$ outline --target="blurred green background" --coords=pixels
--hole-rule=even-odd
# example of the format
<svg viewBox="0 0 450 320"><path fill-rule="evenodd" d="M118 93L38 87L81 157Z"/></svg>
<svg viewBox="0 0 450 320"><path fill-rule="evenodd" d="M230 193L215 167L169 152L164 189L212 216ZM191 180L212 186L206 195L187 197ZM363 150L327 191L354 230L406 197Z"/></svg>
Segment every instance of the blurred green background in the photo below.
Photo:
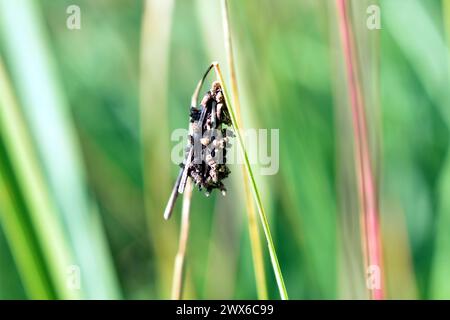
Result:
<svg viewBox="0 0 450 320"><path fill-rule="evenodd" d="M219 1L203 0L95 0L40 0L0 0L0 299L165 299L169 298L181 207L178 202L173 219L167 222L161 217L178 169L170 160L172 130L186 127L190 96L209 62L217 59L227 74ZM280 167L277 175L256 177L268 216L290 299L367 299L361 246L357 191L353 155L353 133L335 3L331 0L230 0L230 14L245 127L280 129ZM450 298L450 162L448 141L450 125L448 43L450 32L450 0L352 0L351 9L370 135L370 145L377 176L382 227L387 298L414 299ZM214 193L209 199L194 191L184 298L199 299L257 299L242 187L242 175L239 166L233 165L226 198ZM368 5L380 4L382 30L369 30L366 26ZM263 245L269 298L279 298L266 247ZM69 5L80 6L81 30L72 30L66 27ZM73 287L73 275L80 275L80 290Z"/></svg>

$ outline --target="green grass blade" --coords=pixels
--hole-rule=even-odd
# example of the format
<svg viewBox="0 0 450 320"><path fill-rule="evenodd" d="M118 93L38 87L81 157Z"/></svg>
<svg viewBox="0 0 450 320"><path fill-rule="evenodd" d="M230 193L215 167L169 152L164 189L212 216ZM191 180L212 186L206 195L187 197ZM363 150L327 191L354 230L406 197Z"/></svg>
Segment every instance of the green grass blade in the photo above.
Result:
<svg viewBox="0 0 450 320"><path fill-rule="evenodd" d="M218 79L222 85L222 89L224 94L225 99L230 115L237 139L240 151L244 159L244 165L252 190L254 198L255 199L259 215L266 239L272 265L276 279L280 295L283 300L287 300L288 296L281 270L278 260L267 217L264 209L259 191L250 164L247 152L245 148L239 125L236 116L236 111L233 106L230 99L221 70L218 63L214 63L214 66Z"/></svg>
<svg viewBox="0 0 450 320"><path fill-rule="evenodd" d="M68 102L55 70L54 61L48 43L44 20L41 14L39 5L32 1L8 1L0 0L0 21L6 59L16 86L16 90L38 154L49 190L60 220L54 223L62 223L68 244L72 250L74 259L69 265L77 265L80 269L82 293L88 298L106 299L120 297L113 267L98 214L87 190L85 174L74 126L70 115ZM64 269L58 273L66 273Z"/></svg>
<svg viewBox="0 0 450 320"><path fill-rule="evenodd" d="M45 257L49 272L52 276L56 291L59 298L77 298L79 293L68 290L66 283L66 269L71 263L67 242L58 219L58 216L49 198L48 188L43 179L31 141L13 94L1 60L0 61L0 132L4 140L6 150L10 156L17 179L27 205L30 211L30 219L36 232L40 245L45 253ZM12 216L19 213L15 210L11 211L4 209L10 220L4 220L5 227L12 228L17 232L24 232L23 224ZM28 274L34 270L22 268L27 274L22 274L22 278L32 277ZM14 249L21 250L28 248L15 243ZM27 255L26 251L16 251L16 255ZM14 209L13 205L8 205L9 209ZM15 238L8 238L11 243ZM22 241L28 240L23 236ZM10 236L14 235L11 230Z"/></svg>
<svg viewBox="0 0 450 320"><path fill-rule="evenodd" d="M259 230L257 223L257 216L252 199L249 182L245 177L245 168L242 168L244 179L243 185L245 196L245 200L248 218L248 224L252 253L257 291L259 299L266 300L268 297L265 273L264 262ZM235 109L238 123L242 128L242 120L240 103L234 59L229 18L229 12L228 5L226 0L222 0L223 27L224 31L224 39L228 64L230 72L232 99Z"/></svg>
<svg viewBox="0 0 450 320"><path fill-rule="evenodd" d="M16 265L24 288L28 297L32 299L48 299L53 297L51 282L50 284L45 277L45 270L46 266L38 259L39 249L31 235L32 231L29 227L25 220L27 219L24 212L20 209L15 198L17 197L6 174L7 170L4 161L6 157L3 153L0 159L0 224L3 229Z"/></svg>

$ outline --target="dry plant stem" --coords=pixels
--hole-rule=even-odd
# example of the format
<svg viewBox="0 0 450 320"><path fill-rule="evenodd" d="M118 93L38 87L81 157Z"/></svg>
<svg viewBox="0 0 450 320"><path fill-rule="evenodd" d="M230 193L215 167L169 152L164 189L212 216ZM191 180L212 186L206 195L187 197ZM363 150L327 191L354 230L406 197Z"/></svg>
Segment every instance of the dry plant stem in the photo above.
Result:
<svg viewBox="0 0 450 320"><path fill-rule="evenodd" d="M278 260L275 248L271 234L268 221L256 183L250 164L247 152L244 146L243 138L239 128L234 108L229 98L228 93L220 67L217 62L213 63L218 80L221 84L225 99L228 108L239 147L239 149L244 160L244 165L247 176L250 182L250 184L257 207L260 219L266 239L273 270L275 275L280 295L283 300L287 300L288 296Z"/></svg>
<svg viewBox="0 0 450 320"><path fill-rule="evenodd" d="M177 300L181 299L183 285L185 258L189 234L190 214L190 209L193 186L192 180L188 177L184 190L183 195L182 216L180 229L179 246L177 254L175 258L172 291L171 295L173 300ZM174 187L165 211L164 216L165 220L169 219L173 210L176 199L178 195L178 188L183 170L181 170ZM200 81L199 81L191 99L191 107L197 107L198 98L201 88L208 74L214 66L211 64L206 71ZM192 131L192 124L189 124L190 131Z"/></svg>
<svg viewBox="0 0 450 320"><path fill-rule="evenodd" d="M367 127L365 115L365 110L358 73L354 42L348 8L346 0L336 0L341 41L344 53L345 60L349 94L352 111L353 128L354 128L355 161L357 169L358 185L361 210L362 238L366 269L372 266L376 266L381 273L380 287L368 288L372 299L379 300L384 299L383 269L382 262L382 253L376 184L374 179L369 148Z"/></svg>
<svg viewBox="0 0 450 320"><path fill-rule="evenodd" d="M182 214L180 230L179 246L177 254L175 258L174 271L173 277L172 292L171 296L172 300L180 300L182 296L183 282L185 266L186 254L186 250L189 236L190 216L190 210L192 194L193 187L192 182L190 178L188 178L185 189L183 195Z"/></svg>
<svg viewBox="0 0 450 320"><path fill-rule="evenodd" d="M259 229L257 223L257 217L253 202L249 185L249 181L245 178L246 174L244 166L242 167L244 179L243 184L244 188L250 238L252 249L252 255L255 272L255 277L258 296L259 300L267 300L268 298L267 288L265 275L263 255ZM236 73L232 45L231 35L229 21L227 1L226 0L222 0L223 23L226 53L227 55L227 60L230 72L231 84L231 93L233 104L236 110L237 121L241 129L243 126L241 116L241 112Z"/></svg>

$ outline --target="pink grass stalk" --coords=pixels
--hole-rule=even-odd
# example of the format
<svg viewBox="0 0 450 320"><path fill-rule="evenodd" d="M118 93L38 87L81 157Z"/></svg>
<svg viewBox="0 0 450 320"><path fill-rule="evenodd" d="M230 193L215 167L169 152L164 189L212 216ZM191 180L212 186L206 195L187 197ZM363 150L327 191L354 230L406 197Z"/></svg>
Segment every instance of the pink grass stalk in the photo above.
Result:
<svg viewBox="0 0 450 320"><path fill-rule="evenodd" d="M380 225L377 194L377 188L372 166L368 140L368 133L365 112L364 101L362 97L361 86L358 77L358 66L352 31L351 23L348 11L348 0L336 0L337 6L339 27L346 67L348 91L351 105L353 127L354 131L355 159L358 182L358 187L360 202L362 233L362 239L366 271L372 270L375 265L379 271L379 286L368 286L371 299L378 300L384 299L384 292L382 256Z"/></svg>

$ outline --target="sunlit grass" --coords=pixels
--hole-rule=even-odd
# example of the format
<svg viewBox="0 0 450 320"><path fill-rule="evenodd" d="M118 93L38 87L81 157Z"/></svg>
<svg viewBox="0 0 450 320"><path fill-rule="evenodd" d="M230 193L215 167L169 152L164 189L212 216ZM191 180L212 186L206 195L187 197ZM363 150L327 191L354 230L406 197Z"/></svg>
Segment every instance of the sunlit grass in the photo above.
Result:
<svg viewBox="0 0 450 320"><path fill-rule="evenodd" d="M236 127L279 129L279 171L273 176L260 177L256 169L264 164L232 168L226 198L213 194L206 202L196 191L192 198L191 225L181 298L271 298L286 297L286 284L291 299L366 298L366 279L361 256L359 204L350 106L334 0L300 1L229 1L228 25L232 30L232 55L224 30L221 1L198 0L186 1L80 1L82 29L67 30L65 9L72 1L0 1L0 223L2 243L9 247L2 253L1 296L36 298L170 298L182 206L179 200L172 220L166 223L161 216L178 167L170 162L173 129L187 127L189 99L200 73L211 60L220 60L224 85ZM369 134L369 141L385 242L386 298L449 298L450 284L447 275L449 256L449 142L449 0L346 0L350 8ZM382 30L367 30L367 5L380 4ZM73 264L81 267L81 291L68 289L67 268ZM258 225L267 231L258 237ZM248 181L249 196L241 176Z"/></svg>
<svg viewBox="0 0 450 320"><path fill-rule="evenodd" d="M248 223L253 260L258 298L264 300L268 299L268 295L266 282L265 271L259 228L257 224L257 217L253 201L249 184L249 180L245 178L248 169L243 166L243 184L245 195L245 202L248 219ZM236 68L235 66L230 23L228 4L226 0L222 0L222 16L224 35L224 46L226 51L227 61L230 72L231 95L236 117L236 124L243 130L239 92L237 82ZM252 187L256 190L256 184ZM282 275L279 276L282 282ZM286 293L281 293L282 297ZM283 283L281 287L285 287ZM285 297L287 298L287 293Z"/></svg>

